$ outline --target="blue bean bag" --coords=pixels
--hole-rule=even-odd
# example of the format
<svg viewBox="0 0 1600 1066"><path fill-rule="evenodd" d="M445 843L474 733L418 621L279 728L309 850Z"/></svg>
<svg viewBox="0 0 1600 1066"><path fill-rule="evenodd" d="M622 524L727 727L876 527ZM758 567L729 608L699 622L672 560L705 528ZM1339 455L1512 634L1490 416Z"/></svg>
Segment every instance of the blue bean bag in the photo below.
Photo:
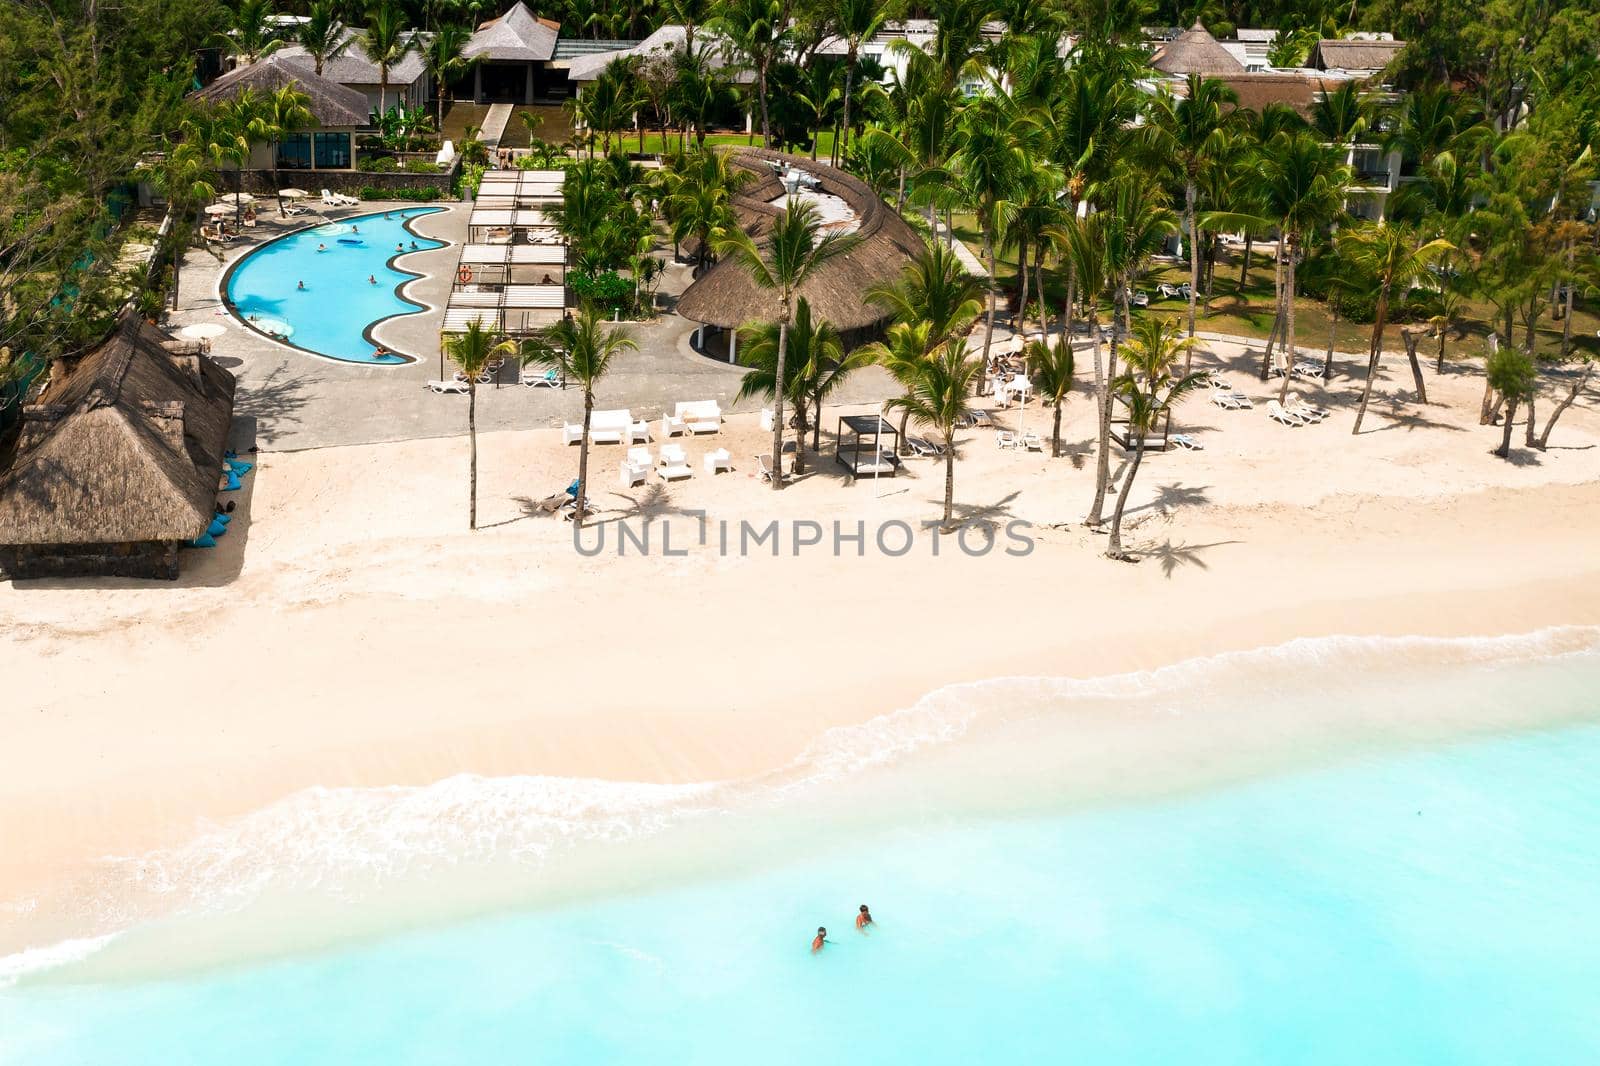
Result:
<svg viewBox="0 0 1600 1066"><path fill-rule="evenodd" d="M214 520L222 522L225 525L231 522L233 515L219 511L214 514Z"/></svg>
<svg viewBox="0 0 1600 1066"><path fill-rule="evenodd" d="M208 533L203 533L192 541L190 546L201 548L211 548L216 546L216 540Z"/></svg>
<svg viewBox="0 0 1600 1066"><path fill-rule="evenodd" d="M226 523L214 520L208 527L206 533L213 538L222 536L226 532L227 528Z"/></svg>
<svg viewBox="0 0 1600 1066"><path fill-rule="evenodd" d="M574 479L569 485L566 490L566 494L574 498L577 496L580 483L578 479Z"/></svg>
<svg viewBox="0 0 1600 1066"><path fill-rule="evenodd" d="M254 464L230 460L227 464L233 472L241 476L251 471Z"/></svg>
<svg viewBox="0 0 1600 1066"><path fill-rule="evenodd" d="M227 477L227 484L218 491L225 492L235 491L241 488L241 483L237 475L229 470Z"/></svg>

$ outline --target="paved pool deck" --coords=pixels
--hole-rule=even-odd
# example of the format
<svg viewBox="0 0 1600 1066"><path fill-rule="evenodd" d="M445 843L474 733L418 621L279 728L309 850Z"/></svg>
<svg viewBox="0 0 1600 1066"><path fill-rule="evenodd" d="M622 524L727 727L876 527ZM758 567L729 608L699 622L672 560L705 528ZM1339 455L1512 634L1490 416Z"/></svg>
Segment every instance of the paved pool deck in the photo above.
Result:
<svg viewBox="0 0 1600 1066"><path fill-rule="evenodd" d="M242 326L222 305L220 281L230 265L273 237L329 220L419 205L377 202L290 219L278 219L275 207L264 203L259 225L217 257L201 247L188 250L181 275L179 305L167 323L174 332L192 323L221 323L227 332L212 341L212 355L238 377L235 443L273 450L295 450L466 434L466 396L435 395L424 384L440 375L439 327L467 227L471 204L444 202L445 210L420 217L412 226L422 235L450 242L442 248L405 255L395 265L425 275L406 286L405 295L428 306L426 311L386 320L373 333L390 350L416 356L419 362L398 366L364 366L316 356L273 341ZM693 351L690 342L695 323L668 312L649 322L627 324L640 349L620 360L596 397L599 407L631 409L636 417L656 418L678 400L717 399L726 410L758 410L761 403L734 404L743 370ZM513 365L503 373L505 385L479 387L477 418L481 431L551 427L581 417L582 395L577 389L530 389L517 384ZM871 403L897 393L884 371L873 367L852 376L833 403ZM669 308L688 283L688 266L670 263L658 297Z"/></svg>

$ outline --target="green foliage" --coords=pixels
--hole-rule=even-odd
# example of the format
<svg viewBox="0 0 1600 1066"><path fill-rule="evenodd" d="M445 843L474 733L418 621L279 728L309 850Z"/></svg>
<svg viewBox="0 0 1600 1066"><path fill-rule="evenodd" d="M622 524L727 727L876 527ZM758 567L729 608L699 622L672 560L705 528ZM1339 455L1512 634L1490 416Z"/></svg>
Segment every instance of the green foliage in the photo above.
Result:
<svg viewBox="0 0 1600 1066"><path fill-rule="evenodd" d="M436 187L418 188L393 188L370 186L365 186L360 189L360 197L365 200L397 200L413 202L432 202L442 198L442 191Z"/></svg>
<svg viewBox="0 0 1600 1066"><path fill-rule="evenodd" d="M593 275L579 273L569 274L568 283L580 303L604 308L610 311L620 310L631 301L634 295L634 284L615 272L609 270Z"/></svg>

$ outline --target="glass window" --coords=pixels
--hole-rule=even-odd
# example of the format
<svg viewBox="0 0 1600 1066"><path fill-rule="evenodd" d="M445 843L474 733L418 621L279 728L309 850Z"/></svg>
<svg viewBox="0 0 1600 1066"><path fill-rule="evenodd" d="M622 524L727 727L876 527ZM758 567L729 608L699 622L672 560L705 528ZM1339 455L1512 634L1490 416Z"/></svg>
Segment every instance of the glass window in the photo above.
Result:
<svg viewBox="0 0 1600 1066"><path fill-rule="evenodd" d="M311 141L309 133L286 134L278 143L277 164L280 169L309 169L311 165Z"/></svg>
<svg viewBox="0 0 1600 1066"><path fill-rule="evenodd" d="M346 132L319 132L314 134L315 144L315 164L318 169L349 169L351 162L351 135Z"/></svg>

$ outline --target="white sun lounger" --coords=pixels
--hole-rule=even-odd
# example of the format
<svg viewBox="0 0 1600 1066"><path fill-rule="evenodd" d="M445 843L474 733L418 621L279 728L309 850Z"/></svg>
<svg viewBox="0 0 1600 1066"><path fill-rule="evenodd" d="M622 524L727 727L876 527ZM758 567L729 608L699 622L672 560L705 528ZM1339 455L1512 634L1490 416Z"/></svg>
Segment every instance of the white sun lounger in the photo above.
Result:
<svg viewBox="0 0 1600 1066"><path fill-rule="evenodd" d="M553 368L542 371L525 368L520 371L520 384L529 387L539 387L560 388L561 384L557 370Z"/></svg>
<svg viewBox="0 0 1600 1066"><path fill-rule="evenodd" d="M1203 450L1203 445L1194 438L1186 434L1172 434L1169 438L1175 445L1184 450L1196 451Z"/></svg>
<svg viewBox="0 0 1600 1066"><path fill-rule="evenodd" d="M457 380L444 381L440 380L431 380L426 383L426 387L431 391L437 394L456 393L468 393L468 386L466 382Z"/></svg>
<svg viewBox="0 0 1600 1066"><path fill-rule="evenodd" d="M355 206L359 204L360 200L343 194L336 194L327 189L320 189L322 201L326 206L337 207Z"/></svg>
<svg viewBox="0 0 1600 1066"><path fill-rule="evenodd" d="M1267 410L1269 417L1282 424L1290 426L1303 426L1309 423L1299 416L1285 410L1279 402L1275 399L1268 401Z"/></svg>
<svg viewBox="0 0 1600 1066"><path fill-rule="evenodd" d="M996 440L997 446L1003 449L1016 449L1022 447L1022 443L1014 432L1003 430L996 430Z"/></svg>
<svg viewBox="0 0 1600 1066"><path fill-rule="evenodd" d="M769 456L764 453L757 453L753 457L757 463L760 479L764 482L770 483L773 478L773 472Z"/></svg>
<svg viewBox="0 0 1600 1066"><path fill-rule="evenodd" d="M916 455L926 457L935 457L943 455L945 449L940 445L921 437L909 436L906 440L906 444Z"/></svg>
<svg viewBox="0 0 1600 1066"><path fill-rule="evenodd" d="M685 454L681 445L673 444L664 444L661 449L659 474L665 480L670 480L692 476L692 471L687 462Z"/></svg>

